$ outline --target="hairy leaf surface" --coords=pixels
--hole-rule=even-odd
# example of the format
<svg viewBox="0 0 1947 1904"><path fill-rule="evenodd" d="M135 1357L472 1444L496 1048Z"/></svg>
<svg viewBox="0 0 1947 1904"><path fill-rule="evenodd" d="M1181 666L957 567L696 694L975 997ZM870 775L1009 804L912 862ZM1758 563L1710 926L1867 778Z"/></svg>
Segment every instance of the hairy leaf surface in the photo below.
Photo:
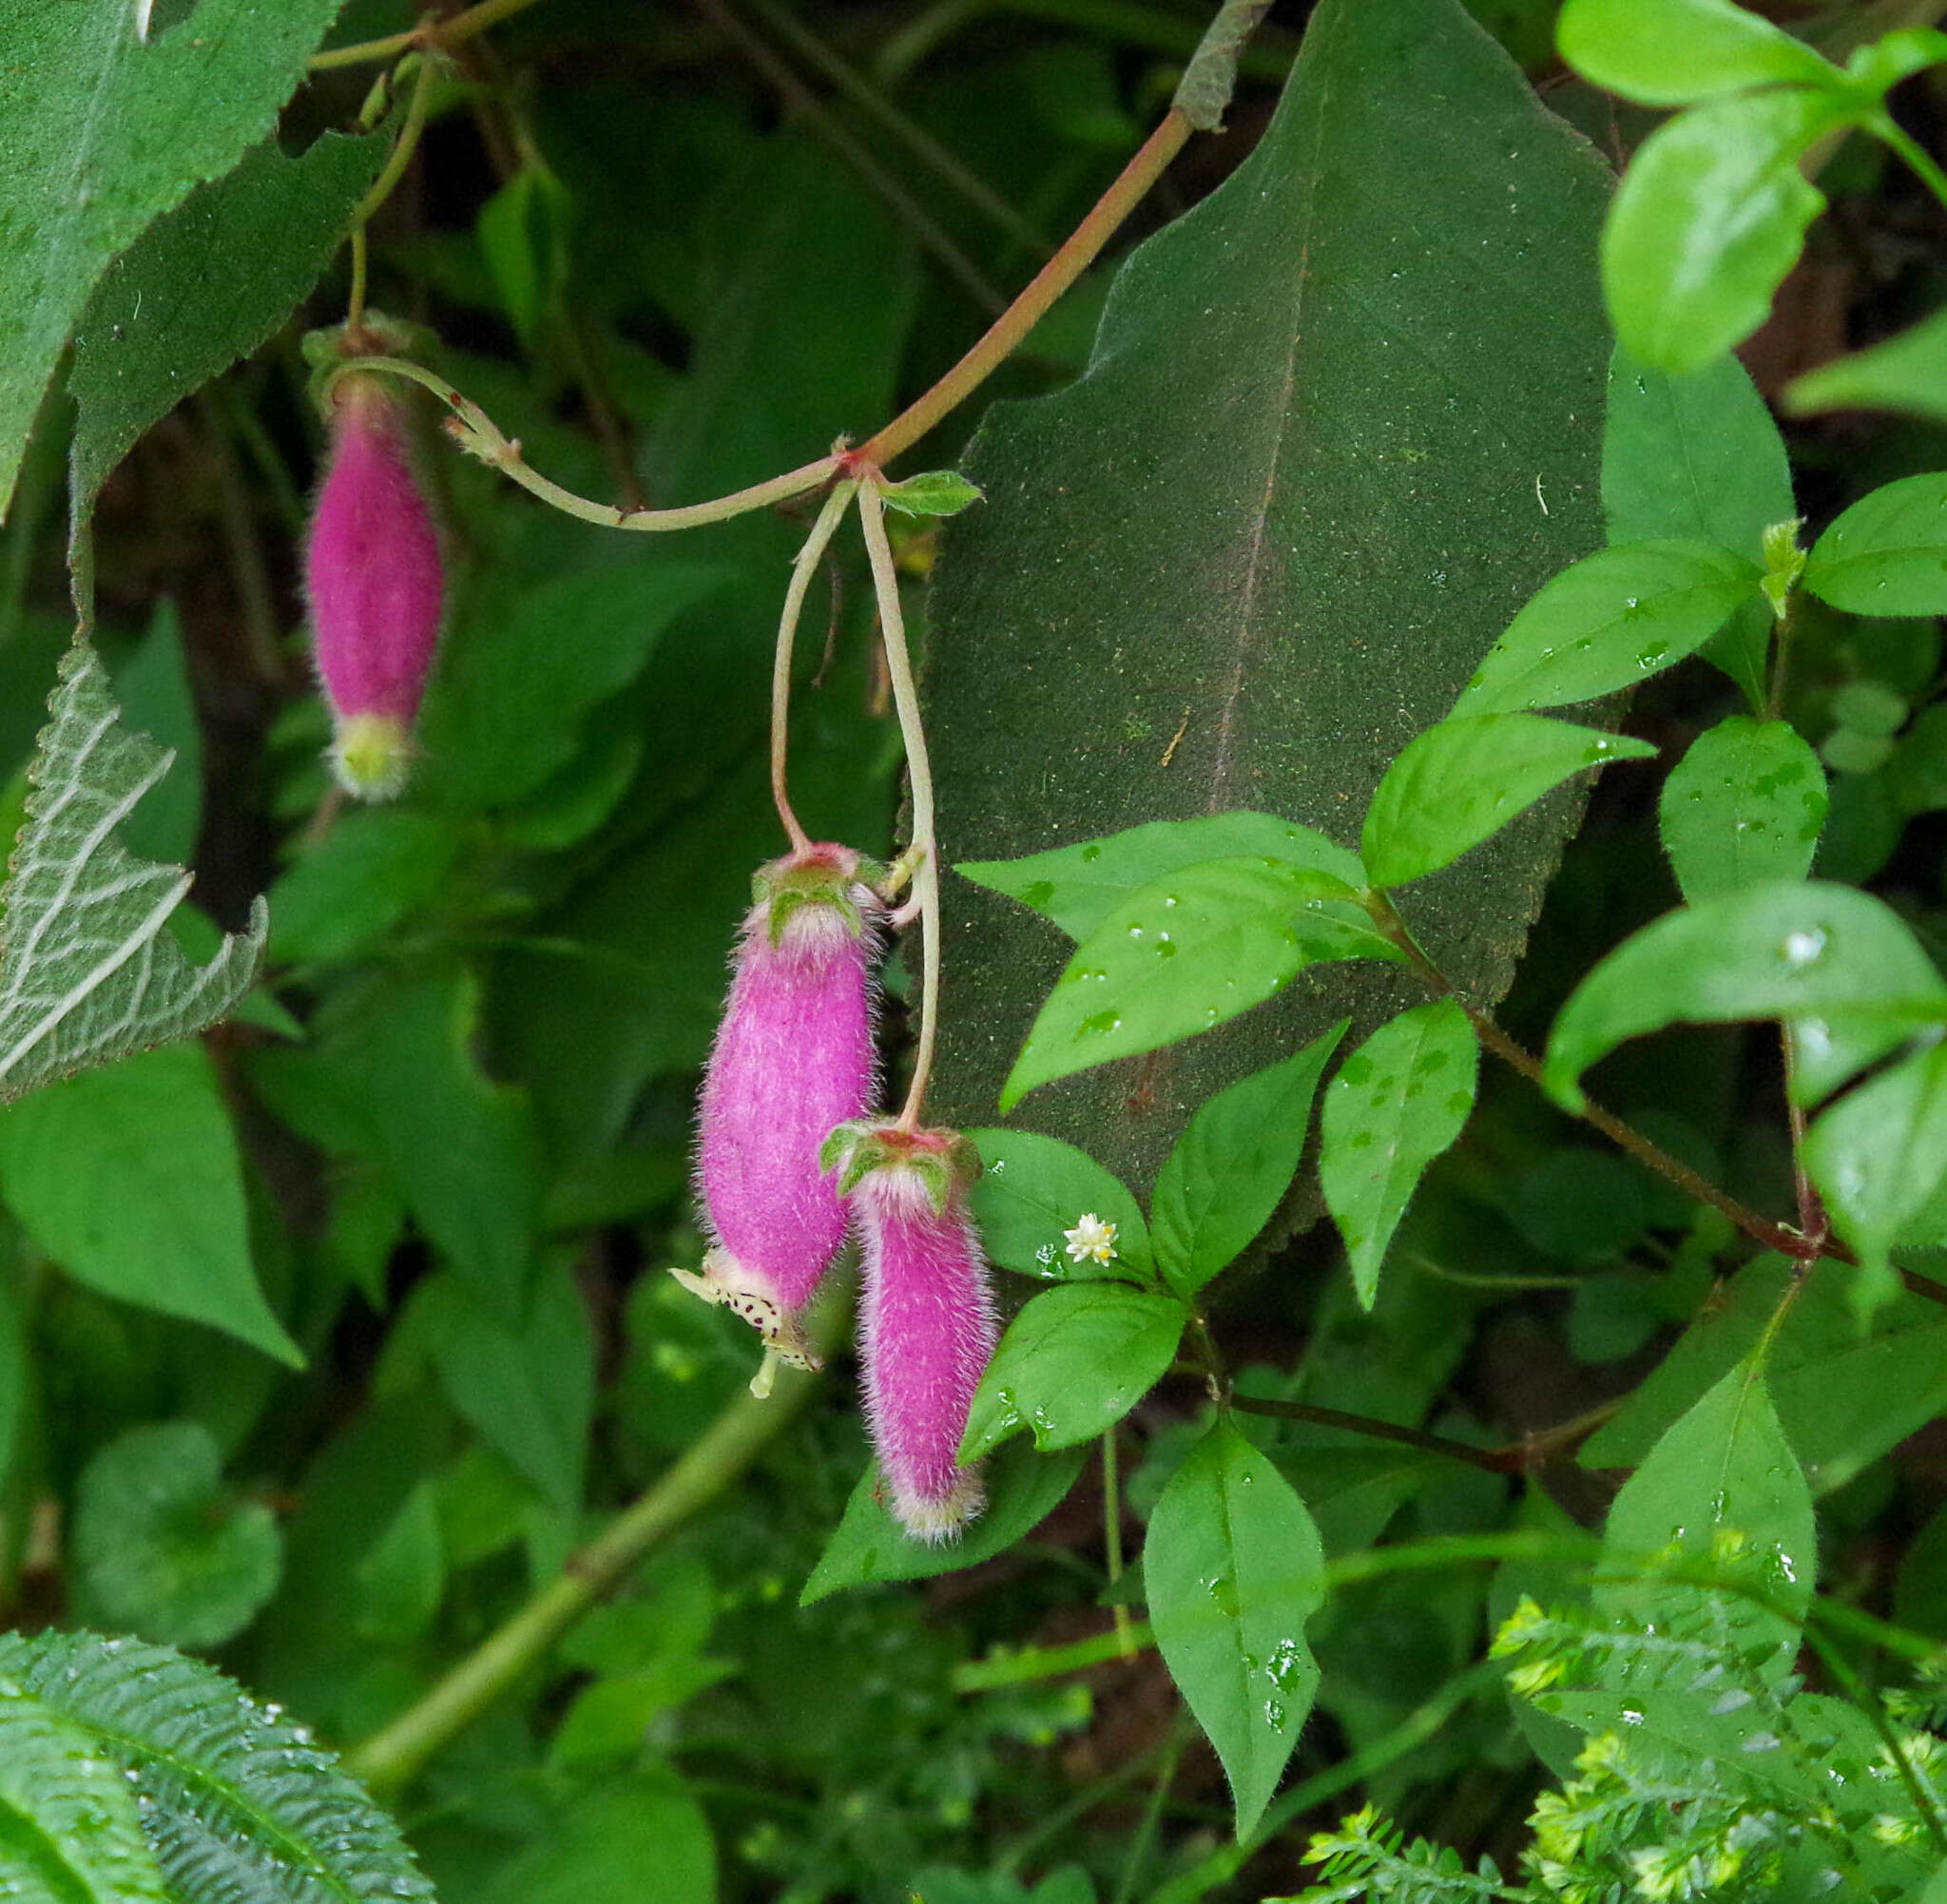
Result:
<svg viewBox="0 0 1947 1904"><path fill-rule="evenodd" d="M1521 603L1552 573L1601 542L1597 488L1606 340L1594 279L1593 240L1608 180L1597 155L1539 106L1519 72L1452 0L1324 0L1271 128L1231 181L1136 253L1116 280L1088 375L1055 397L992 412L962 464L988 500L950 525L935 594L931 696L946 858L990 860L1066 846L1146 821L1257 808L1312 826L1345 847L1388 760L1446 709ZM1353 1016L1367 1028L1422 994L1403 974L1372 968L1308 974L1277 1003L1186 1048L1045 1091L1028 1116L1135 1182L1150 1178L1197 1102ZM980 1122L1066 952L1050 929L951 881L939 1111L954 1122ZM1412 895L1412 926L1470 995L1486 1003L1503 990L1578 797L1561 793L1451 875Z"/></svg>

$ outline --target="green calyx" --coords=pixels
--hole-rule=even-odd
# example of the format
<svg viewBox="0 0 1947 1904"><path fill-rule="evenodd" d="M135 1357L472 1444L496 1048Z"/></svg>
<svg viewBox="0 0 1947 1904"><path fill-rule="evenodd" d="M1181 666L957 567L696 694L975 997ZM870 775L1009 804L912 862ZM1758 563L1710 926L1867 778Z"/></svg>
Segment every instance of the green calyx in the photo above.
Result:
<svg viewBox="0 0 1947 1904"><path fill-rule="evenodd" d="M819 1150L820 1168L827 1174L837 1171L839 1195L847 1195L867 1176L878 1170L898 1169L912 1172L924 1186L933 1208L943 1215L957 1191L963 1191L978 1179L982 1166L976 1146L960 1132L937 1128L907 1131L883 1119L851 1120L835 1127Z"/></svg>
<svg viewBox="0 0 1947 1904"><path fill-rule="evenodd" d="M752 878L753 898L757 904L767 907L767 933L772 947L780 945L788 921L802 906L827 906L839 914L852 937L862 937L867 926L859 898L884 871L875 863L848 854L844 864L823 856L781 860L759 869Z"/></svg>
<svg viewBox="0 0 1947 1904"><path fill-rule="evenodd" d="M340 375L355 368L360 357L388 356L425 361L434 353L438 339L431 330L368 308L358 325L341 324L311 331L301 339L301 353L310 372L306 389L321 413L329 417L332 406L330 388Z"/></svg>

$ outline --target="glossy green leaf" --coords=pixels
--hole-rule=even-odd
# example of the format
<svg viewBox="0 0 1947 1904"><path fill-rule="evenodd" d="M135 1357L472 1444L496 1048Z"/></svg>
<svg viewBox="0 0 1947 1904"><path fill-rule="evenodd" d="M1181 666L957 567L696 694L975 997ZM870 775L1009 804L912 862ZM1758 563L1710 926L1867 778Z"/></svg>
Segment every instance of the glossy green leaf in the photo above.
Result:
<svg viewBox="0 0 1947 1904"><path fill-rule="evenodd" d="M276 962L341 962L372 951L392 929L434 897L449 875L462 844L460 831L450 817L397 804L380 807L359 806L342 813L323 837L299 843L298 857L274 884L267 898L271 921L270 956Z"/></svg>
<svg viewBox="0 0 1947 1904"><path fill-rule="evenodd" d="M1863 1263L1886 1276L1889 1250L1947 1174L1947 1045L1936 1044L1861 1084L1817 1118L1804 1140L1803 1162L1841 1235L1858 1251Z"/></svg>
<svg viewBox="0 0 1947 1904"><path fill-rule="evenodd" d="M1731 716L1699 736L1664 783L1659 805L1659 834L1686 899L1693 903L1770 880L1801 878L1809 871L1828 806L1825 774L1813 749L1787 722Z"/></svg>
<svg viewBox="0 0 1947 1904"><path fill-rule="evenodd" d="M275 1708L257 1704L216 1670L152 1644L50 1630L34 1636L0 1635L0 1674L86 1735L96 1757L111 1764L141 1805L142 1829L162 1869L170 1904L219 1904L237 1897L394 1900L394 1904L425 1904L434 1894L392 1822L314 1741L310 1732Z"/></svg>
<svg viewBox="0 0 1947 1904"><path fill-rule="evenodd" d="M250 149L233 172L200 188L154 223L108 268L78 321L67 390L79 407L72 453L77 512L86 517L106 476L150 425L286 323L330 260L390 146L383 134L355 139L326 132L297 160L285 158L275 137Z"/></svg>
<svg viewBox="0 0 1947 1904"><path fill-rule="evenodd" d="M1817 1264L1771 1339L1766 1378L1780 1420L1817 1493L1838 1489L1947 1407L1947 1308L1909 1294L1899 1294L1861 1328L1851 1300L1858 1271L1829 1260ZM1734 1365L1752 1354L1789 1288L1793 1272L1782 1259L1768 1256L1740 1270L1725 1297L1707 1303L1670 1352L1582 1451L1581 1462L1592 1468L1638 1466L1662 1434Z"/></svg>
<svg viewBox="0 0 1947 1904"><path fill-rule="evenodd" d="M962 862L954 869L964 877L1033 908L1074 939L1086 937L1137 890L1180 870L1207 860L1258 856L1329 874L1358 890L1367 883L1357 856L1312 829L1266 814L1242 812L1151 822L1105 837L1008 860Z"/></svg>
<svg viewBox="0 0 1947 1904"><path fill-rule="evenodd" d="M113 672L112 691L124 722L131 731L170 751L172 767L146 792L117 828L122 843L138 858L184 865L194 856L202 822L203 765L202 735L183 646L180 616L171 599L159 604L143 637Z"/></svg>
<svg viewBox="0 0 1947 1904"><path fill-rule="evenodd" d="M1839 409L1890 410L1947 423L1947 311L1941 311L1885 341L1837 359L1801 376L1785 387L1780 402L1788 414L1801 415Z"/></svg>
<svg viewBox="0 0 1947 1904"><path fill-rule="evenodd" d="M530 159L479 209L474 233L503 308L526 348L532 350L566 284L569 261L569 235L575 210L570 195L544 163Z"/></svg>
<svg viewBox="0 0 1947 1904"><path fill-rule="evenodd" d="M1603 281L1618 336L1638 358L1670 373L1695 372L1745 338L1764 321L1776 288L1801 253L1805 230L1824 207L1825 198L1802 177L1797 163L1813 142L1845 121L1844 104L1829 95L1795 87L1749 94L1693 108L1661 126L1639 147L1618 189L1601 245Z"/></svg>
<svg viewBox="0 0 1947 1904"><path fill-rule="evenodd" d="M295 1367L303 1359L260 1293L250 1255L241 1161L215 1069L202 1047L186 1043L155 1050L45 1088L0 1111L0 1190L40 1251L77 1279L111 1297L207 1324Z"/></svg>
<svg viewBox="0 0 1947 1904"><path fill-rule="evenodd" d="M1356 1290L1363 1306L1371 1308L1390 1240L1427 1166L1455 1141L1473 1109L1477 1079L1479 1043L1464 1012L1452 999L1441 999L1413 1008L1380 1028L1345 1060L1328 1087L1322 1107L1320 1173L1326 1202L1345 1242Z"/></svg>
<svg viewBox="0 0 1947 1904"><path fill-rule="evenodd" d="M1322 1070L1345 1031L1343 1022L1298 1052L1218 1093L1199 1108L1160 1171L1151 1201L1156 1253L1165 1277L1181 1293L1189 1297L1243 1253L1282 1203L1304 1150L1313 1101Z"/></svg>
<svg viewBox="0 0 1947 1904"><path fill-rule="evenodd" d="M249 932L227 937L206 965L192 966L164 928L192 883L187 871L133 858L114 831L169 769L170 755L122 727L93 648L79 641L67 650L29 772L31 788L4 894L7 930L0 947L0 1103L49 1081L196 1031L230 1010L250 981L266 926L261 903L253 909Z"/></svg>
<svg viewBox="0 0 1947 1904"><path fill-rule="evenodd" d="M1071 1279L1143 1274L1152 1263L1150 1237L1140 1208L1125 1186L1082 1151L1040 1133L994 1128L965 1132L978 1151L984 1167L969 1197L987 1257L996 1265L1035 1277ZM1071 1258L1063 1238L1088 1214L1115 1224L1114 1257L1106 1263Z"/></svg>
<svg viewBox="0 0 1947 1904"><path fill-rule="evenodd" d="M1700 540L1762 561L1765 530L1796 514L1791 474L1779 427L1742 364L1727 353L1691 372L1675 376L1637 359L1619 344L1611 362L1603 451L1603 499L1610 540L1616 544L1667 536ZM1764 705L1766 658L1775 618L1767 602L1755 599L1733 610L1730 620L1700 651L1742 687L1754 710Z"/></svg>
<svg viewBox="0 0 1947 1904"><path fill-rule="evenodd" d="M0 1886L24 1904L170 1904L155 1857L142 1831L135 1798L118 1764L96 1754L91 1737L38 1702L12 1694L0 1704Z"/></svg>
<svg viewBox="0 0 1947 1904"><path fill-rule="evenodd" d="M1930 473L1906 477L1876 489L1849 508L1821 535L1810 553L1803 578L1805 588L1833 606L1859 614L1923 616L1947 612L1947 474Z"/></svg>
<svg viewBox="0 0 1947 1904"><path fill-rule="evenodd" d="M1456 702L1455 714L1473 716L1570 704L1624 689L1697 651L1743 603L1756 598L1762 570L1744 555L1696 541L1660 540L1616 546L1585 558L1546 585L1518 613Z"/></svg>
<svg viewBox="0 0 1947 1904"><path fill-rule="evenodd" d="M201 1422L179 1420L135 1428L97 1450L77 1483L72 1538L78 1587L91 1621L152 1640L197 1649L221 1645L241 1631L275 1592L282 1563L281 1535L268 1506L231 1499L222 1481L220 1450Z"/></svg>
<svg viewBox="0 0 1947 1904"><path fill-rule="evenodd" d="M980 863L1249 805L1347 843L1387 761L1450 706L1521 600L1602 541L1597 489L1607 333L1594 280L1593 238L1611 181L1592 147L1552 116L1458 0L1321 0L1275 117L1248 158L1188 216L1137 247L1117 274L1089 372L1048 398L993 406L960 464L987 499L946 527L931 595L927 694L946 859ZM1423 995L1408 974L1367 964L1316 970L1272 1003L1185 1046L1060 1083L1025 1106L1036 1126L1079 1144L1139 1188L1149 1183L1197 1105L1351 1016L1359 1036ZM1055 932L956 879L946 892L955 1005L943 1018L934 1096L945 1122L987 1122L1011 1058L1070 952ZM1461 990L1485 1005L1502 994L1580 794L1567 787L1445 879L1414 895L1413 931Z"/></svg>
<svg viewBox="0 0 1947 1904"><path fill-rule="evenodd" d="M1085 1068L1207 1030L1276 994L1308 966L1350 958L1399 959L1397 949L1379 937L1350 889L1332 875L1283 861L1253 856L1201 862L1137 889L1084 938L1033 1024L999 1096L1003 1113L1036 1087Z"/></svg>
<svg viewBox="0 0 1947 1904"><path fill-rule="evenodd" d="M338 10L341 0L292 0L266 10L254 0L203 0L192 30L164 32L145 44L129 8L72 8L57 0L34 0L10 18L10 55L0 67L0 231L8 235L0 281L0 514L4 514L35 407L92 289L110 260L197 185L226 173L273 129L279 109L303 75L305 60Z"/></svg>
<svg viewBox="0 0 1947 1904"><path fill-rule="evenodd" d="M1605 1525L1602 1573L1626 1575L1666 1558L1748 1580L1768 1605L1727 1588L1681 1585L1648 1572L1640 1580L1606 1580L1593 1589L1596 1609L1636 1625L1684 1625L1693 1611L1703 1614L1707 1629L1773 1682L1791 1671L1817 1575L1818 1543L1810 1490L1770 1400L1761 1362L1749 1360L1735 1365L1664 1434L1616 1498Z"/></svg>
<svg viewBox="0 0 1947 1904"><path fill-rule="evenodd" d="M1172 1678L1224 1762L1235 1801L1237 1835L1242 1840L1257 1823L1275 1790L1318 1691L1319 1674L1303 1627L1324 1599L1322 1548L1310 1514L1275 1467L1222 1417L1186 1456L1151 1514L1144 1553L1145 1587L1158 1644Z"/></svg>
<svg viewBox="0 0 1947 1904"><path fill-rule="evenodd" d="M1024 1427L1031 1431L1036 1448L1051 1451L1089 1441L1115 1424L1153 1387L1173 1361L1188 1312L1177 1298L1142 1292L1120 1283L1097 1280L1049 1290L1034 1297L1008 1326L975 1394L961 1446L962 1462L972 1462Z"/></svg>
<svg viewBox="0 0 1947 1904"><path fill-rule="evenodd" d="M1556 41L1563 59L1591 84L1649 106L1678 106L1753 87L1793 83L1838 90L1844 84L1840 70L1776 25L1726 0L1567 0L1557 20Z"/></svg>
<svg viewBox="0 0 1947 1904"><path fill-rule="evenodd" d="M941 518L954 515L981 499L981 490L953 470L924 471L885 487L881 493L885 507L912 516Z"/></svg>
<svg viewBox="0 0 1947 1904"><path fill-rule="evenodd" d="M842 1516L803 1589L800 1604L807 1606L843 1588L925 1578L976 1565L1007 1549L1034 1529L1068 1495L1086 1455L1082 1446L1040 1455L1027 1440L1004 1447L987 1467L988 1510L955 1543L922 1543L910 1538L885 1510L877 1464L870 1465L853 1491Z"/></svg>
<svg viewBox="0 0 1947 1904"><path fill-rule="evenodd" d="M1451 716L1415 738L1390 765L1373 796L1362 831L1362 856L1375 885L1398 886L1438 871L1483 842L1573 774L1610 760L1654 757L1654 747L1643 741L1524 713Z"/></svg>
<svg viewBox="0 0 1947 1904"><path fill-rule="evenodd" d="M1567 1106L1580 1107L1580 1074L1621 1042L1681 1022L1731 1022L1776 1017L1793 1025L1800 1063L1795 1083L1800 1103L1812 1104L1926 1024L1947 1021L1947 987L1905 923L1883 903L1857 890L1823 882L1774 881L1726 894L1673 912L1635 933L1593 969L1560 1010L1545 1060L1547 1089Z"/></svg>

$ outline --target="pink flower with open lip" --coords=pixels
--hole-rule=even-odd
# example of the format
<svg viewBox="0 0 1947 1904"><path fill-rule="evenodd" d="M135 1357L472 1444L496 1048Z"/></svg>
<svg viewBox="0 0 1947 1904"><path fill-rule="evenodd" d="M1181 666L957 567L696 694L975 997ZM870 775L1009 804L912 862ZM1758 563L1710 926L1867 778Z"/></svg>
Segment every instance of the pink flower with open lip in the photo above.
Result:
<svg viewBox="0 0 1947 1904"><path fill-rule="evenodd" d="M353 373L334 386L329 467L318 495L307 555L306 579L318 667L334 718L333 769L347 791L368 799L387 799L401 790L411 760L410 735L436 648L443 605L443 567L434 518L410 464L405 406L377 375Z"/></svg>
<svg viewBox="0 0 1947 1904"><path fill-rule="evenodd" d="M800 1316L845 1239L846 1216L837 1186L821 1166L819 1151L832 1129L869 1111L877 1087L875 964L882 905L860 875L861 857L849 848L823 842L761 868L735 956L730 994L706 1070L701 1106L697 1173L701 1200L714 1240L698 1274L672 1271L695 1294L730 1307L757 1328L771 1355L798 1366L818 1366Z"/></svg>
<svg viewBox="0 0 1947 1904"><path fill-rule="evenodd" d="M960 1466L957 1457L973 1398L993 1351L997 1326L981 1244L967 1205L967 1187L980 1168L972 1145L955 1131L927 1128L909 1133L883 1125L836 1134L826 1155L838 1157L861 1245L863 1270L859 1335L869 1424L893 1513L911 1537L932 1544L954 1538L985 1504L978 1468Z"/></svg>

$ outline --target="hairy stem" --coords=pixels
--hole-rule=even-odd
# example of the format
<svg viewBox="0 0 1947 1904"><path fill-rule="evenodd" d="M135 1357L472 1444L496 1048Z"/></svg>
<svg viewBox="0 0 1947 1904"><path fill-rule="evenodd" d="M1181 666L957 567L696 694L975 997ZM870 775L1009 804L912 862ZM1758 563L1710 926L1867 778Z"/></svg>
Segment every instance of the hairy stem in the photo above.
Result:
<svg viewBox="0 0 1947 1904"><path fill-rule="evenodd" d="M901 606L896 571L885 526L879 471L853 459L863 479L859 493L860 519L875 584L887 665L906 755L913 816L909 851L916 856L914 884L921 940L921 997L912 1078L896 1126L909 1132L918 1127L935 1049L940 970L940 898L933 778Z"/></svg>
<svg viewBox="0 0 1947 1904"><path fill-rule="evenodd" d="M507 438L479 407L435 372L405 359L374 356L355 358L345 368L361 373L376 372L405 377L432 391L448 409L446 428L461 448L564 513L605 527L641 532L668 532L704 526L791 500L819 488L842 469L844 459L837 452L766 481L704 503L667 510L633 510L581 497L540 475L522 459L519 444Z"/></svg>
<svg viewBox="0 0 1947 1904"><path fill-rule="evenodd" d="M800 1371L786 1370L767 1401L740 1395L649 1490L568 1564L566 1570L457 1664L411 1708L345 1755L345 1767L380 1797L398 1792L441 1749L506 1695L543 1661L555 1643L649 1552L739 1477L808 1397L818 1378Z"/></svg>
<svg viewBox="0 0 1947 1904"><path fill-rule="evenodd" d="M793 656L797 629L809 584L856 492L857 485L844 480L836 486L825 501L793 564L793 570L782 608L775 649L771 697L770 772L773 802L794 853L802 853L811 844L788 798L788 731Z"/></svg>

